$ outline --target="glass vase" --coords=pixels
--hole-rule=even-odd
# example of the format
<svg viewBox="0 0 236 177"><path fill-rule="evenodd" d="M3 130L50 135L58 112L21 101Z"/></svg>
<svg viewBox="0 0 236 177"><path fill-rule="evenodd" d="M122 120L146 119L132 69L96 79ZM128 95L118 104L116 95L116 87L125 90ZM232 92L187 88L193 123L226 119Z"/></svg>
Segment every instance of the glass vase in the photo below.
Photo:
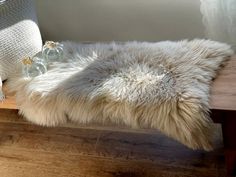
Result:
<svg viewBox="0 0 236 177"><path fill-rule="evenodd" d="M47 68L42 59L41 61L39 58L34 58L32 59L29 57L25 58L22 61L23 66L22 70L24 78L25 77L35 77L43 74L47 72Z"/></svg>
<svg viewBox="0 0 236 177"><path fill-rule="evenodd" d="M59 43L60 42L47 41L44 45L42 51L42 55L45 60L46 58L46 60L48 63L49 64L53 62L58 62L62 61L63 57L63 44Z"/></svg>

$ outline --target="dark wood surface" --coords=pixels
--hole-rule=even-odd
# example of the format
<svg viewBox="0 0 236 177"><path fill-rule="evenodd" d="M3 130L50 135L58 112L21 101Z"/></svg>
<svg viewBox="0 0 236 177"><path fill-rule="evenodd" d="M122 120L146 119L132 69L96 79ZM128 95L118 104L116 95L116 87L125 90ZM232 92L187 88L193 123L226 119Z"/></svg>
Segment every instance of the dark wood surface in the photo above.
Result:
<svg viewBox="0 0 236 177"><path fill-rule="evenodd" d="M228 174L230 176L236 176L236 111L223 111L222 114L222 126L224 145L225 153L225 157Z"/></svg>
<svg viewBox="0 0 236 177"><path fill-rule="evenodd" d="M236 111L228 110L212 110L211 112L211 116L214 121L214 122L219 123L222 125L222 130L224 146L224 151L226 164L227 172L227 177L235 177L236 175L236 136L235 138L236 132Z"/></svg>
<svg viewBox="0 0 236 177"><path fill-rule="evenodd" d="M17 110L3 109L0 112L0 177L83 177L224 177L226 172L223 150L223 144L220 126L218 125L218 130L215 139L215 144L216 148L213 152L193 151L156 131L139 131L127 129L122 131L114 129L94 129L66 127L47 128L30 124L17 115Z"/></svg>

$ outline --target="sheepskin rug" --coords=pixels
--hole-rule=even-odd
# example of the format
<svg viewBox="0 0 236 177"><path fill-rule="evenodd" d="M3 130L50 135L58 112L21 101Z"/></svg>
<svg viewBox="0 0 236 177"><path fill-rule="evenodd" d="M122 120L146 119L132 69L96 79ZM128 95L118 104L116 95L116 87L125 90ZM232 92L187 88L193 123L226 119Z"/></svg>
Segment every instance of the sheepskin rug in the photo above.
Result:
<svg viewBox="0 0 236 177"><path fill-rule="evenodd" d="M70 121L81 124L88 124L90 123L124 125L134 128L150 128L157 129L180 142L193 149L197 149L212 150L212 121L209 116L209 89L211 82L220 66L233 52L229 45L209 40L204 40L196 39L191 41L184 40L177 42L166 41L156 43L138 42L116 43L115 42L106 44L99 43L93 44L82 44L70 42L63 42L65 54L63 63L53 63L46 74L33 78L24 78L21 76L17 76L11 79L8 83L9 88L16 93L16 99L19 111L26 119L34 123L45 126L56 126Z"/></svg>

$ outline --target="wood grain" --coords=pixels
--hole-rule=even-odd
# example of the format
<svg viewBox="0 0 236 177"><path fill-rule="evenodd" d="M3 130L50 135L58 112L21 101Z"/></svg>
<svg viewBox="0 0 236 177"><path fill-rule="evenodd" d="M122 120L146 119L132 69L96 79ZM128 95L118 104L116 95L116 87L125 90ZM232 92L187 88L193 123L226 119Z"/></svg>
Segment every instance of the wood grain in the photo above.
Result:
<svg viewBox="0 0 236 177"><path fill-rule="evenodd" d="M230 58L230 59L226 64L220 71L218 74L218 76L214 81L211 88L210 99L210 105L211 109L230 110L236 110L236 55Z"/></svg>
<svg viewBox="0 0 236 177"><path fill-rule="evenodd" d="M3 101L1 102L0 100L0 109L17 109L15 98L14 94L9 92L7 88L6 89L6 85L4 82L3 87L3 91L6 97L7 98Z"/></svg>
<svg viewBox="0 0 236 177"><path fill-rule="evenodd" d="M212 152L194 151L187 148L181 144L157 132L153 133L119 132L118 131L90 129L83 128L81 129L69 127L58 127L50 128L33 125L20 119L16 110L10 110L4 109L0 111L0 165L1 177L55 177L150 177L223 177L225 173L222 138L221 131L218 131L215 143L217 148Z"/></svg>

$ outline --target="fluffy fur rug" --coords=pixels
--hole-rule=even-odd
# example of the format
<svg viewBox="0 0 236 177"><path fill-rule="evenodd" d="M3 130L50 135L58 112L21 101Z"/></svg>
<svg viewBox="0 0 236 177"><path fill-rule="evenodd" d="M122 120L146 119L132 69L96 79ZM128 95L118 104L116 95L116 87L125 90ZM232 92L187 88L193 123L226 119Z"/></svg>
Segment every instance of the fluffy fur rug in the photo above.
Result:
<svg viewBox="0 0 236 177"><path fill-rule="evenodd" d="M228 45L212 41L196 39L192 41L185 41L174 42L168 41L156 43L136 42L129 42L122 44L115 43L105 44L78 44L70 42L63 42L65 49L65 59L64 63L54 63L46 74L30 79L20 77L16 77L9 81L8 84L11 90L16 92L16 100L21 113L30 121L40 125L51 126L55 126L67 122L68 120L82 124L94 123L107 124L120 124L129 126L133 128L151 128L158 129L165 134L179 141L193 149L200 149L211 150L212 122L208 115L209 109L209 89L212 79L216 76L216 72L224 60L233 53Z"/></svg>

